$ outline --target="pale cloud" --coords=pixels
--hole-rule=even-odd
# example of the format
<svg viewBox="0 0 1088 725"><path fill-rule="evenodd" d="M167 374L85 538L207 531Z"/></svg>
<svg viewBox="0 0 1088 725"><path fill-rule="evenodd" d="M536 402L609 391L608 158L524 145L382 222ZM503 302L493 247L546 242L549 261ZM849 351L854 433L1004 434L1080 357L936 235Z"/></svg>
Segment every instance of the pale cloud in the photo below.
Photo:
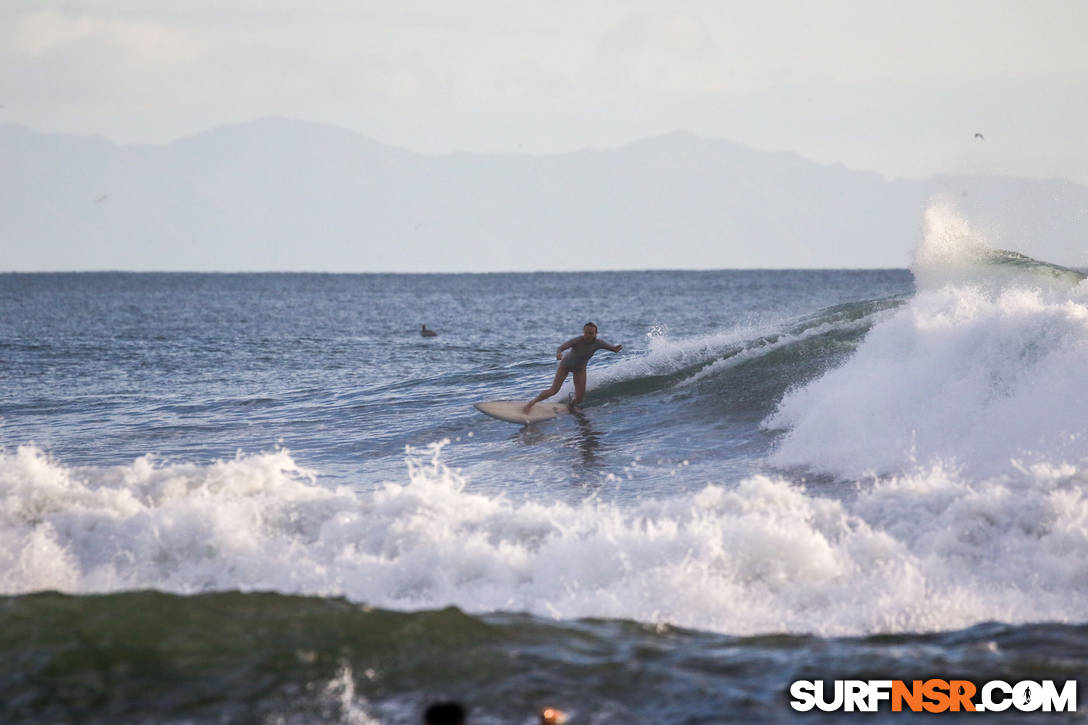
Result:
<svg viewBox="0 0 1088 725"><path fill-rule="evenodd" d="M738 90L739 86L730 86L729 59L721 54L705 22L696 17L676 13L634 16L609 29L599 40L596 71L597 81L602 87L609 86L616 90L671 94L698 93L716 93L728 90Z"/></svg>
<svg viewBox="0 0 1088 725"><path fill-rule="evenodd" d="M420 75L404 68L395 71L384 79L385 90L390 96L401 99L408 99L419 96L425 85Z"/></svg>
<svg viewBox="0 0 1088 725"><path fill-rule="evenodd" d="M227 4L213 0L6 0L0 10L0 117L45 130L100 133L122 141L162 142L220 124L275 114L342 125L383 141L423 151L482 150L563 151L588 145L612 147L648 135L682 129L897 175L961 170L1064 175L1088 180L1088 148L1079 136L1088 119L1088 59L1081 36L1088 23L1088 2L1060 0L858 1L603 0L530 4L483 0L462 4L416 0L238 0ZM985 147L959 148L977 130L989 131Z"/></svg>
<svg viewBox="0 0 1088 725"><path fill-rule="evenodd" d="M91 42L110 46L122 52L133 63L172 63L192 60L202 55L205 50L204 46L186 31L160 23L120 20L109 20L87 16L72 17L53 11L43 11L24 15L16 19L7 35L9 52L32 56L42 56L82 42Z"/></svg>
<svg viewBox="0 0 1088 725"><path fill-rule="evenodd" d="M655 55L661 57L679 57L703 58L713 51L715 44L703 21L693 17L677 14L632 17L615 26L605 33L600 43L602 50L626 56Z"/></svg>

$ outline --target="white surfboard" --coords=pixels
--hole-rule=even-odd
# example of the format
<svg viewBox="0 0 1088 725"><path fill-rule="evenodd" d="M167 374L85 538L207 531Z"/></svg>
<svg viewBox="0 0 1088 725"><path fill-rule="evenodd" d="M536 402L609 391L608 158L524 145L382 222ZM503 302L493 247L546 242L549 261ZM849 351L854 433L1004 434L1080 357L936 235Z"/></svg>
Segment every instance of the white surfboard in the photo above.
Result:
<svg viewBox="0 0 1088 725"><path fill-rule="evenodd" d="M474 407L484 414L503 421L524 425L553 418L570 412L567 404L542 402L535 404L526 415L523 411L523 407L529 401L523 400L500 400L475 403Z"/></svg>

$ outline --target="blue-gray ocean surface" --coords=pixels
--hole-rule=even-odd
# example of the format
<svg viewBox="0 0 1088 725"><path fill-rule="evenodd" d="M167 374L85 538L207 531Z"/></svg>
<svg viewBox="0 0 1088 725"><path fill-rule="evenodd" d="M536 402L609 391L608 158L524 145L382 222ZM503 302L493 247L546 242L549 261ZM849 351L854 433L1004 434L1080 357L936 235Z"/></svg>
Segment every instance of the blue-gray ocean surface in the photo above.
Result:
<svg viewBox="0 0 1088 725"><path fill-rule="evenodd" d="M787 690L795 679L1079 679L1082 702L1088 651L1088 292L1080 274L1004 252L934 238L921 244L910 271L751 271L448 275L196 274L4 274L0 284L0 723L415 723L427 702L454 698L469 706L471 723L529 723L545 704L562 708L574 723L663 722L910 721L890 712L859 718L794 713ZM583 412L523 428L484 417L471 404L487 399L528 398L551 383L557 347L591 319L622 353L596 353ZM967 719L990 722L1063 722L1085 716L1010 712ZM423 322L440 335L420 337Z"/></svg>

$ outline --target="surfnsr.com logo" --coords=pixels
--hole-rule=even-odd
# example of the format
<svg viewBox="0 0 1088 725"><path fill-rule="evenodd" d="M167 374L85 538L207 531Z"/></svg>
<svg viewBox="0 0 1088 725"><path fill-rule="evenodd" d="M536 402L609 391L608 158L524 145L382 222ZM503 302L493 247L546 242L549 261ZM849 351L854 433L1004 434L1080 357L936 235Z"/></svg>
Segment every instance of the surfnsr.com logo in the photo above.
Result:
<svg viewBox="0 0 1088 725"><path fill-rule="evenodd" d="M830 688L821 680L798 680L790 685L791 706L795 711L806 712L816 708L823 711L874 712L887 708L892 712L933 713L956 712L1001 712L1011 709L1026 712L1075 712L1077 708L1077 681L1065 681L1060 687L1053 680L1009 682L998 680L986 682L980 687L968 680L929 679L908 681L898 680L835 680Z"/></svg>

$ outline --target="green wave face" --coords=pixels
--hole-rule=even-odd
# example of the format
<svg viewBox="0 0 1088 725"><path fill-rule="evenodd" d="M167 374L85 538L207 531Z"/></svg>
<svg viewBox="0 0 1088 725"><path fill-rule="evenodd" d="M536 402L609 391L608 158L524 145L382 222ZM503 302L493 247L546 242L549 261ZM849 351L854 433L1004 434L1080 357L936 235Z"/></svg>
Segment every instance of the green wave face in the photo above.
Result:
<svg viewBox="0 0 1088 725"><path fill-rule="evenodd" d="M552 621L521 614L468 615L456 609L403 613L372 609L341 600L239 592L181 596L146 591L97 596L70 596L48 593L0 598L0 720L6 723L74 722L87 723L417 723L428 702L454 699L467 705L470 722L528 722L545 705L562 708L577 722L665 722L718 721L727 713L754 722L789 722L790 711L782 699L791 679L820 676L832 662L842 677L871 677L873 651L888 653L889 676L922 677L953 660L968 662L975 679L1035 677L1042 645L1052 659L1047 676L1082 678L1078 665L1088 640L1088 626L986 624L943 634L833 638L781 635L736 637L619 620Z"/></svg>
<svg viewBox="0 0 1088 725"><path fill-rule="evenodd" d="M993 249L987 256L987 263L999 269L1009 269L1017 273L1028 275L1037 275L1043 278L1048 278L1075 284L1088 278L1083 272L1051 263L1035 259L1015 251L999 249Z"/></svg>
<svg viewBox="0 0 1088 725"><path fill-rule="evenodd" d="M621 372L594 387L595 401L602 402L656 394L676 397L684 401L691 414L713 417L722 415L760 418L769 413L788 388L805 383L846 359L883 314L902 305L906 297L892 297L837 305L739 339L723 341L710 340L626 374Z"/></svg>

